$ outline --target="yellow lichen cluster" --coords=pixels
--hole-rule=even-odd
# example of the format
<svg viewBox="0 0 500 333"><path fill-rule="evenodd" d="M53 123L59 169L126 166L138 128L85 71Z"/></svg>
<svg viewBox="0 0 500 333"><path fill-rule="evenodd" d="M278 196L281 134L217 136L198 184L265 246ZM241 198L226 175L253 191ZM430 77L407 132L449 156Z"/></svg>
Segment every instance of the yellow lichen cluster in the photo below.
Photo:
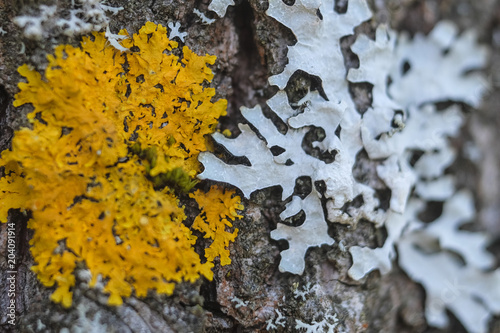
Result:
<svg viewBox="0 0 500 333"><path fill-rule="evenodd" d="M165 294L172 294L175 282L197 280L201 275L211 280L214 257L220 256L222 265L230 263L227 247L237 234L226 229L242 207L239 198L232 193L213 186L207 194L199 190L189 195L198 202L201 212L190 229L182 222L187 218L178 200L178 194L189 192L196 182L194 178L199 170L198 153L207 150L206 134L213 133L219 117L225 114L226 100L211 102L216 90L205 86L214 76L206 64L214 64L215 56L198 56L185 46L180 57L174 54L178 44L167 38L165 27L149 22L137 33L123 40L122 44L130 52L120 52L109 45L103 33L94 33L92 37L84 38L81 47L58 45L43 76L25 64L18 69L28 82L19 84L20 91L15 97L14 106L30 103L34 109L28 116L33 129L23 128L15 133L11 150L2 152L0 166L4 168L0 183L0 221L6 222L9 208L31 211L32 217L28 225L34 232L30 245L36 265L32 268L45 286L58 286L51 298L67 307L72 304L72 288L75 283L75 267L86 267L92 274L90 285L94 286L100 276L104 282L104 291L110 295L108 304L117 305L134 291L137 296L145 296L150 289ZM214 242L206 249L204 263L193 248L197 238L191 230L199 230ZM120 34L129 36L124 29Z"/></svg>

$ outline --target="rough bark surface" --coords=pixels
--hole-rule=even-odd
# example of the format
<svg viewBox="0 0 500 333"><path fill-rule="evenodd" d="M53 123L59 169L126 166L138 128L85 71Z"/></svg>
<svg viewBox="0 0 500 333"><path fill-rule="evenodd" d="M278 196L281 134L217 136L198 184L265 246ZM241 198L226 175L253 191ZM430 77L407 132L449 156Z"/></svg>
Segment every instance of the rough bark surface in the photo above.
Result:
<svg viewBox="0 0 500 333"><path fill-rule="evenodd" d="M287 244L271 240L269 234L276 226L284 206L280 201L280 190L272 188L258 193L245 203L245 217L234 224L240 230L237 240L231 247L232 264L224 267L216 264L214 281L201 280L195 284L185 283L178 285L173 296L167 297L151 293L144 299L131 297L120 307L109 307L97 291L87 288L83 282L77 282L72 308L66 309L49 301L51 290L42 286L30 268L33 263L29 250L30 231L26 227L27 217L18 212L11 212L9 219L16 222L18 271L17 288L17 323L13 330L4 314L0 314L0 331L29 332L79 332L79 327L93 326L100 332L265 332L268 319L278 318L277 308L284 318L274 331L281 332L295 332L296 319L309 323L323 320L326 315L336 313L340 322L339 329L345 332L466 332L453 317L447 331L441 331L427 326L423 312L424 290L396 267L386 276L374 271L360 283L350 279L346 273L352 263L350 254L335 245L310 250L307 255L306 270L302 276L279 273L279 252ZM213 83L220 97L228 100L228 116L223 119L220 126L238 134L237 123L243 121L238 107L261 105L277 91L266 82L269 76L281 72L287 62L287 45L293 45L295 37L289 30L265 14L268 5L266 0L236 0L236 5L229 7L225 17L218 19L211 25L203 25L193 11L195 7L214 19L216 14L208 11L209 0L174 0L124 1L112 0L107 5L123 6L124 10L111 17L110 28L114 33L123 28L135 33L147 20L165 25L172 21L178 21L188 34L186 45L196 52L214 54L219 58L214 66L215 77ZM500 233L500 133L500 0L402 0L370 0L374 18L357 28L356 33L373 34L378 24L389 23L397 30L428 33L438 20L451 19L462 29L477 28L482 42L490 45L493 51L487 72L493 86L479 111L470 112L463 133L455 143L460 151L473 141L481 155L476 164L460 157L452 167L459 178L459 185L473 189L476 195L478 214L477 222L470 228L485 230L499 238ZM7 32L0 37L0 150L8 149L14 130L27 125L25 116L30 107L13 108L12 101L21 77L15 70L25 62L42 70L54 46L62 43L79 44L79 36L67 37L54 30L42 41L30 41L12 21L18 15L34 14L41 4L57 4L60 9L70 5L57 1L28 1L0 0L0 27ZM348 247L353 244L373 247L382 246L385 235L371 224L361 222L355 230L343 225L330 226L329 233ZM6 224L0 226L0 308L5 309L8 299L4 289L6 278ZM368 182L377 182L373 165L361 157L354 173ZM299 99L311 82L299 76L287 88L290 100ZM370 102L368 87L354 84L351 90L357 104L361 109ZM358 58L348 49L356 37L344 38L343 45L346 67L358 66ZM317 292L294 298L294 291L304 289L308 284L317 288ZM500 317L490 323L490 332L500 332ZM490 247L500 260L500 241ZM244 301L244 305L238 307L234 297ZM345 6L346 1L337 0L337 6Z"/></svg>

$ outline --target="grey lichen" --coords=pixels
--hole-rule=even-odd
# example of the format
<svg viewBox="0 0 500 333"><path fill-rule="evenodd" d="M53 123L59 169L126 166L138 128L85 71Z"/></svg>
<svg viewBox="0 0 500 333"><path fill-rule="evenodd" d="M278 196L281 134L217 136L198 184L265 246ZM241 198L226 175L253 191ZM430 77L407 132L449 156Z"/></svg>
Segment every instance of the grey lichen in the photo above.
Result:
<svg viewBox="0 0 500 333"><path fill-rule="evenodd" d="M199 156L206 169L199 177L232 184L241 189L247 198L255 191L277 185L281 187L283 200L287 200L286 209L279 217L283 220L303 212L305 220L300 226L291 226L280 223L271 233L271 238L288 242L290 248L281 252L280 271L303 275L305 267L304 257L309 248L335 243L329 235L327 221L355 225L364 218L378 227L385 226L388 236L382 248L350 247L353 263L348 275L358 280L377 268L384 274L388 273L396 256L395 245L406 251L399 258L401 267L423 284L432 298L434 285L423 271L441 269L431 263L428 267L417 259L417 251L406 244L414 242L413 234L416 228L440 241L442 250L451 250L463 257L481 259L481 269L492 269L492 256L484 252L488 241L479 234L471 235L455 230L472 216L464 211L445 227L441 219L428 226L419 225L408 228L415 219L416 210L406 206L411 196L426 200L450 201L455 191L453 176L443 174L454 154L447 137L456 136L463 121L461 109L455 104L441 111L433 104L451 100L477 107L487 86L483 74L471 71L485 67L489 50L476 44L474 33L468 31L459 36L454 25L448 22L439 23L428 36L418 35L411 40L404 34L398 35L385 26L378 27L374 41L362 34L352 46L352 51L359 56L360 68L351 68L346 78L340 40L371 15L364 1L350 1L344 14L335 13L333 1L312 1L298 0L289 5L277 0L270 1L267 14L290 28L297 38L297 43L289 48L288 56L289 62L282 73L269 78L269 82L281 90L266 102L278 118L287 125L286 132L280 131L272 121L264 116L259 106L252 109L242 108L242 114L253 127L240 123L241 134L233 140L215 134L214 139L234 156L245 156L251 165L227 164L209 153ZM371 160L382 160L376 167L377 175L391 191L389 209L382 209L376 190L356 180L352 172L357 155L364 148ZM489 305L479 320L470 300L465 295L461 304L447 304L470 332L485 332L487 319L499 311L495 305ZM317 91L307 91L300 101L289 100L284 89L298 70L320 80L321 88ZM360 115L348 92L348 81L355 83L367 82L373 85L371 106ZM309 154L303 145L309 132L320 127L324 134L311 144L322 153L334 153L333 161L326 160L319 154ZM308 176L314 185L307 196L298 196L294 191L296 179ZM442 327L445 323L442 305L438 321L427 312L428 323ZM456 195L462 206L467 206L470 201ZM413 161L415 152L421 152L421 160ZM492 274L487 279L496 279Z"/></svg>

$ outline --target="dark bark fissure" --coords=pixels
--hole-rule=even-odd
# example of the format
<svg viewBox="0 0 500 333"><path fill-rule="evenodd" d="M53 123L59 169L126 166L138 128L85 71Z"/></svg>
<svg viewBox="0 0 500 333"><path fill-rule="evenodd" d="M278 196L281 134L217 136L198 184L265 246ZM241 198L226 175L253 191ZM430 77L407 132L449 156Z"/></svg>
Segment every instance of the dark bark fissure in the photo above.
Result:
<svg viewBox="0 0 500 333"><path fill-rule="evenodd" d="M0 85L0 151L4 150L9 149L11 141L13 134L13 130L8 126L7 121L7 110L8 106L11 101L11 99L8 94L4 87Z"/></svg>

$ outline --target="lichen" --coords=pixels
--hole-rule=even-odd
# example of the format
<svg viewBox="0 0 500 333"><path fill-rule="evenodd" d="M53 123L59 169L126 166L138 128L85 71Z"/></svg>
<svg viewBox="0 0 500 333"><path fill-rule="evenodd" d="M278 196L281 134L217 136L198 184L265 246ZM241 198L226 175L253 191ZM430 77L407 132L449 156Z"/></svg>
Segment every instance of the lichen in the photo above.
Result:
<svg viewBox="0 0 500 333"><path fill-rule="evenodd" d="M131 37L124 29L118 34L130 37L116 41L129 52L121 52L107 42L104 33L94 32L91 37L84 37L80 48L60 44L48 58L49 64L43 76L28 65L20 66L19 72L28 82L19 84L20 92L15 96L14 107L30 103L34 110L27 116L33 128L22 128L15 133L11 150L1 152L0 166L4 169L0 182L0 221L6 222L10 208L32 212L28 225L34 232L30 242L32 254L36 263L32 268L45 287L57 286L51 298L66 307L71 306L76 267L87 267L91 274L90 287L102 280L111 305L118 305L134 291L138 297L144 297L150 289L163 294L171 294L177 281L194 281L202 276L211 280L215 258L220 256L222 265L230 263L228 245L235 239L237 231L229 232L230 221L238 217L236 210L243 208L234 192L213 186L207 194L200 190L190 194L197 202L202 212L190 229L182 222L187 218L178 196L193 190L199 170L198 154L210 148L206 135L214 132L218 118L226 113L226 100L211 102L216 90L207 86L214 74L206 65L215 64L215 56L198 56L185 46L180 57L177 43L168 39L166 27L149 22ZM197 239L192 230L198 230L214 241L205 251L206 260L202 260L194 248Z"/></svg>
<svg viewBox="0 0 500 333"><path fill-rule="evenodd" d="M234 0L212 0L208 8L210 10L215 12L219 17L223 17L226 13L227 9L228 6L235 5Z"/></svg>
<svg viewBox="0 0 500 333"><path fill-rule="evenodd" d="M457 192L453 175L447 170L454 161L456 153L448 139L459 134L464 121L464 113L459 102L477 108L488 85L481 70L487 63L488 49L478 44L473 30L458 34L458 29L449 22L440 22L429 35L416 34L411 40L406 33L398 34L384 25L377 27L375 39L360 34L351 48L359 60L359 66L347 70L340 43L343 38L354 33L354 28L371 17L366 0L350 0L345 13L337 13L334 0L297 0L289 5L280 0L269 0L267 14L289 28L298 41L287 49L288 63L282 72L269 78L269 83L281 89L266 102L275 117L265 117L259 104L251 109L242 108L242 114L249 124L239 124L241 135L229 139L218 133L214 134L215 141L225 147L230 155L247 158L245 164L226 163L225 157L203 152L199 158L206 169L198 177L236 185L248 199L252 193L273 186L281 187L285 209L279 217L283 220L303 213L304 222L296 227L282 222L271 233L271 239L288 241L289 247L281 252L280 271L303 275L306 266L304 259L309 248L333 244L335 232L329 232L327 222L347 224L354 228L360 219L374 223L375 228L386 227L387 236L382 247L372 248L349 244L353 262L348 274L357 281L375 269L384 274L390 271L399 249L399 266L426 289L428 298L437 304L427 303L426 315L429 324L444 328L447 323L445 308L451 310L470 332L486 332L488 319L500 312L499 270L495 269L493 256L487 252L488 239L483 233L460 230L463 224L472 221L474 214L472 197L464 192ZM357 110L348 88L349 83L371 85L371 102L367 109ZM441 201L445 207L442 216L428 224L419 221L418 215L428 201ZM378 187L353 175L353 169L366 155L372 164ZM289 87L294 85L293 78L301 75L316 83L306 88L300 100L290 98ZM447 283L446 276L458 276L461 289L451 301L442 295ZM295 188L298 179L308 177L311 184L309 192L298 194ZM388 190L389 195L379 194L380 189ZM323 133L311 140L312 132ZM443 108L443 102L452 106Z"/></svg>
<svg viewBox="0 0 500 333"><path fill-rule="evenodd" d="M331 245L335 242L328 233L327 221L338 222L355 226L360 219L365 218L377 224L383 224L384 215L374 190L356 180L352 172L357 154L363 149L360 134L361 118L351 99L345 75L344 61L340 45L341 38L353 33L354 27L371 17L366 1L358 0L350 2L346 13L340 14L334 11L334 0L323 2L298 0L291 7L280 0L269 1L267 14L290 28L297 38L297 43L289 47L288 54L289 61L283 72L269 78L269 83L282 89L267 101L268 105L287 127L286 133L281 133L271 119L265 117L259 105L251 109L242 108L242 114L252 126L240 124L241 135L233 139L226 138L217 132L213 138L235 156L246 156L251 165L227 164L213 154L207 153L200 154L200 160L206 168L199 177L236 185L248 199L254 191L274 186L281 186L283 200L289 200L280 218L284 219L296 215L302 210L306 213L304 224L297 227L279 223L277 229L272 231L271 236L275 240L286 239L290 247L281 253L280 270L302 275L305 267L304 258L309 248L326 244ZM321 79L321 89L309 91L297 104L290 102L284 89L298 70ZM330 160L314 156L304 149L303 144L314 128L323 128L324 138L311 143L313 148L328 156L334 156ZM313 187L306 197L294 195L296 179L303 176L309 177L312 184L324 183L324 192ZM357 198L362 198L364 204L360 206L350 205ZM273 155L272 148L280 147L280 153Z"/></svg>
<svg viewBox="0 0 500 333"><path fill-rule="evenodd" d="M53 30L57 30L67 36L71 36L84 34L99 30L108 26L110 20L105 13L110 13L113 15L124 9L123 7L114 7L106 5L100 0L77 0L76 2L73 0L69 11L70 17L68 18L61 17L57 5L50 6L44 5L39 5L39 12L36 16L26 15L17 16L13 20L15 24L24 29L24 36L29 39L42 40L50 36Z"/></svg>
<svg viewBox="0 0 500 333"><path fill-rule="evenodd" d="M426 319L430 325L442 328L447 326L446 308L455 315L469 332L486 332L489 319L500 311L500 290L496 286L500 285L500 271L496 269L493 255L487 251L489 237L483 232L461 230L461 226L473 220L475 215L474 204L471 193L464 189L458 191L455 185L455 177L446 170L454 162L456 153L448 138L458 136L466 116L458 104L440 110L433 104L439 102L461 102L477 107L487 86L484 76L477 71L487 62L488 51L484 46L478 45L473 31L466 31L459 35L457 29L451 22L439 22L427 37L418 33L411 41L404 33L397 37L384 27L378 27L376 40L372 41L361 35L353 46L353 51L358 55L361 65L359 69L351 69L347 78L355 82L369 82L374 84L373 105L364 115L362 129L363 142L368 155L374 159L387 158L377 169L378 176L392 189L391 212L385 222L388 236L382 248L371 249L354 246L350 248L354 263L348 273L352 278L359 279L375 268L386 274L390 270L397 248L399 265L412 279L422 284L426 291ZM424 224L419 217L429 202L443 203L443 210L439 217ZM393 125L399 115L404 121L404 127L395 130L391 123L380 119L392 119ZM391 102L404 111L404 116L391 110ZM386 92L383 84L389 77L391 81Z"/></svg>
<svg viewBox="0 0 500 333"><path fill-rule="evenodd" d="M301 330L305 330L305 333L316 333L325 332L326 329L328 333L334 333L339 321L336 314L332 315L327 314L323 320L319 322L313 320L311 324L304 323L300 320L296 319L296 324L295 329L301 332L304 332Z"/></svg>

